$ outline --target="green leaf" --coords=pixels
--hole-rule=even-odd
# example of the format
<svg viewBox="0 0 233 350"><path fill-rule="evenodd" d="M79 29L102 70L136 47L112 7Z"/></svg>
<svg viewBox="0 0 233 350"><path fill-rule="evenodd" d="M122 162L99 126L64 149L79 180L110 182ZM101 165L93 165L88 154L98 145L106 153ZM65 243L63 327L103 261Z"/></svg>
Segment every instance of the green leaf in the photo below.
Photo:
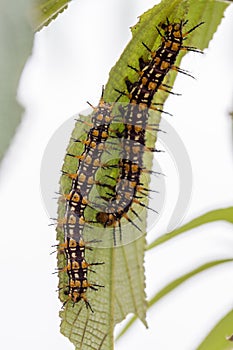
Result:
<svg viewBox="0 0 233 350"><path fill-rule="evenodd" d="M125 318L127 314L133 311L144 323L144 318L146 309L143 274L144 276L143 259L143 255L138 254L143 248L146 240L142 238L132 244L116 248L95 249L93 254L88 254L87 261L105 261L104 265L96 267L94 276L88 277L93 281L105 286L97 291L88 293L88 298L95 313L88 312L81 302L73 308L69 303L63 312L59 313L62 319L61 328L61 332L73 342L77 349L104 349L108 350L113 348L113 333L115 324ZM133 269L128 268L133 266Z"/></svg>
<svg viewBox="0 0 233 350"><path fill-rule="evenodd" d="M196 350L232 350L232 343L230 340L233 330L233 310L231 310L226 316L219 321L219 322L212 330L206 338L199 346Z"/></svg>
<svg viewBox="0 0 233 350"><path fill-rule="evenodd" d="M31 12L31 19L33 26L35 30L39 30L43 28L45 26L49 25L51 21L55 19L58 15L68 8L68 3L72 0L35 0L36 2Z"/></svg>
<svg viewBox="0 0 233 350"><path fill-rule="evenodd" d="M17 0L16 2L5 0L1 0L0 23L0 43L1 47L0 68L0 89L1 93L0 98L0 160L1 160L15 132L17 127L21 120L23 109L16 100L17 89L20 77L21 74L27 59L31 53L33 41L33 32L28 22L27 16L30 4L30 0Z"/></svg>
<svg viewBox="0 0 233 350"><path fill-rule="evenodd" d="M230 223L233 223L233 207L229 207L227 208L219 209L208 212L192 220L188 223L173 231L164 235L163 235L155 240L149 245L148 244L147 250L149 250L157 246L166 242L171 239L192 229L211 222L222 220L226 221Z"/></svg>
<svg viewBox="0 0 233 350"><path fill-rule="evenodd" d="M95 268L95 274L89 273L89 278L90 282L106 286L96 291L91 291L87 293L88 299L94 311L93 315L86 307L84 303L80 301L74 308L72 303L67 303L64 310L59 313L62 319L61 328L61 332L73 342L77 349L113 349L113 332L115 324L119 322L126 317L128 313L133 312L145 323L145 316L147 305L145 300L144 264L145 236L140 237L132 243L113 248L113 241L112 228L108 231L103 233L103 229L96 227L93 229L86 228L84 235L87 242L95 239L102 240L99 244L91 244L92 250L86 250L86 258L88 262L104 262L104 265L100 265ZM81 139L86 137L84 130L86 126L77 122L71 137ZM71 157L67 157L62 170L72 172L76 172L77 162ZM68 193L71 186L71 180L64 176L61 180L61 193ZM81 154L83 145L75 143L68 147L68 152L74 154ZM63 272L59 274L59 288L67 287L67 274ZM65 258L62 254L58 254L58 267L61 268L65 266ZM59 218L63 218L65 211L64 202L60 201L59 206ZM64 234L58 225L57 232L57 237L60 242L64 242ZM61 301L64 302L67 298L61 289L60 294ZM132 231L130 223L124 230L125 237L127 238L127 230ZM145 219L145 209L141 217ZM92 334L91 339L91 343L92 347L90 347L90 334ZM102 244L108 245L102 248ZM128 235L133 234L128 231ZM83 117L87 121L87 117ZM88 218L85 211L86 218Z"/></svg>
<svg viewBox="0 0 233 350"><path fill-rule="evenodd" d="M127 314L132 313L141 319L144 324L146 311L144 265L145 236L139 237L137 230L129 224L123 227L123 240L128 237L137 237L138 239L126 245L114 248L108 245L100 247L96 244L91 251L87 251L87 261L94 262L106 262L96 268L96 273L89 276L92 282L105 285L105 289L100 287L98 292L88 291L87 295L94 311L94 315L86 309L82 301L74 306L67 304L60 315L62 319L61 332L75 344L77 350L95 349L108 350L113 349L113 334L114 326L125 318ZM161 42L156 26L168 17L171 22L188 17L191 23L195 25L204 19L203 14L209 18L209 12L216 14L215 19L211 18L211 22L196 31L192 32L186 41L187 45L196 45L196 38L203 37L203 40L199 39L202 48L207 46L208 42L221 19L225 6L217 1L198 1L199 6L195 10L194 1L182 0L163 1L141 16L138 23L132 29L133 37L116 64L111 71L104 95L105 101L114 102L119 95L114 89L125 91L124 79L127 75L132 82L137 78L137 73L128 68L128 63L137 68L139 57L149 58L148 52L142 44L143 42L152 49L156 49ZM85 241L101 237L101 241L105 243L112 240L112 231L100 232L96 227L91 230L87 228L84 233ZM142 221L142 232L146 234L146 209L139 214ZM75 127L72 137L76 138L85 133L80 127L80 122ZM59 287L67 286L67 277L65 273L60 273ZM163 102L167 97L166 93L160 91L155 102ZM75 164L71 165L71 159L69 165L65 162L63 170L76 171ZM69 192L71 184L62 179L61 187ZM63 268L65 264L64 257L58 255L58 266ZM65 209L60 202L59 209L59 218L63 218ZM58 240L64 241L64 233L58 228ZM168 78L170 83L174 81L176 74L172 71ZM151 169L152 161L149 157L145 164L147 169ZM65 301L64 293L60 291L60 300ZM82 154L82 146L78 153L78 147L75 151L75 154ZM126 101L128 97L124 97L121 101ZM159 115L154 122L159 122Z"/></svg>
<svg viewBox="0 0 233 350"><path fill-rule="evenodd" d="M202 265L195 269L185 274L171 282L157 293L155 295L148 303L149 308L153 306L160 300L168 294L187 280L201 272L218 265L221 264L231 262L233 261L233 259L224 259L220 260L212 261ZM133 316L131 319L125 326L117 338L118 339L129 329L132 324L136 321L137 317ZM214 349L210 347L208 349L214 350Z"/></svg>

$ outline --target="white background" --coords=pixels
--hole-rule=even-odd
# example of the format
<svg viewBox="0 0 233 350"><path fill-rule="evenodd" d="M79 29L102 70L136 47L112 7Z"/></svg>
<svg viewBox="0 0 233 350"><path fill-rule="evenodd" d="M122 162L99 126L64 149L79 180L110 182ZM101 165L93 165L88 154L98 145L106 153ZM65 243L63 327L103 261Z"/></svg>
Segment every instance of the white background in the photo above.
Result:
<svg viewBox="0 0 233 350"><path fill-rule="evenodd" d="M109 70L115 63L131 36L129 28L137 22L137 16L154 5L155 1L123 0L75 1L49 26L36 34L32 57L28 61L21 80L18 96L26 111L22 122L2 164L0 176L1 219L2 245L0 260L1 278L4 283L1 288L1 340L4 350L19 348L38 350L55 348L59 350L73 349L73 345L59 333L59 311L61 306L56 295L57 277L52 273L56 265L56 256L50 256L51 245L55 243L55 229L47 226L50 222L42 203L40 191L40 165L46 145L56 129L67 119L86 108L85 100L97 104L102 84L107 83ZM192 163L194 184L192 199L184 223L209 210L232 205L232 182L233 174L232 151L232 125L229 113L233 108L233 85L232 72L233 52L232 43L233 21L233 5L225 12L225 17L204 55L190 54L183 59L182 66L192 72L198 80L178 76L174 90L182 93L182 97L169 98L165 109L173 114L168 120L178 132L188 151ZM149 331L139 321L116 346L116 350L129 349L188 350L193 350L219 319L232 308L233 294L232 264L225 264L201 274L189 281L158 303L148 314ZM150 252L146 258L147 292L149 297L176 277L195 268L205 262L222 258L232 257L233 247L232 225L221 222L203 226ZM166 174L166 204L159 223L149 235L149 240L164 233L179 190L174 163L165 155L159 157L160 164Z"/></svg>

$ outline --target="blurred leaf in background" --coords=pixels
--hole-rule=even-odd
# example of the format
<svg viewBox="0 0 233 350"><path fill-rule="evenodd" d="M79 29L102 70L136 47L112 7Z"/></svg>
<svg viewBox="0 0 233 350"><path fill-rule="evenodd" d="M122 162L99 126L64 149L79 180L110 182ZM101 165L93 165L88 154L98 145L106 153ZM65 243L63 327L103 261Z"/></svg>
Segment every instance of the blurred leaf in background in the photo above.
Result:
<svg viewBox="0 0 233 350"><path fill-rule="evenodd" d="M33 25L33 26L36 30L40 30L42 27L47 25L53 20L68 7L68 3L72 0L34 0L34 5L31 12L31 17Z"/></svg>
<svg viewBox="0 0 233 350"><path fill-rule="evenodd" d="M0 23L0 43L1 47L0 66L0 140L0 159L2 158L13 136L20 121L23 110L22 106L20 106L16 99L18 83L23 69L28 57L31 53L33 42L33 30L29 23L28 11L31 1L29 0L20 0L14 1L1 0Z"/></svg>
<svg viewBox="0 0 233 350"><path fill-rule="evenodd" d="M0 43L1 47L0 64L0 160L2 159L21 120L23 112L23 107L17 101L17 91L20 78L25 64L32 51L34 35L34 30L39 29L46 25L67 7L69 0L52 0L48 1L40 0L20 0L14 1L0 0Z"/></svg>

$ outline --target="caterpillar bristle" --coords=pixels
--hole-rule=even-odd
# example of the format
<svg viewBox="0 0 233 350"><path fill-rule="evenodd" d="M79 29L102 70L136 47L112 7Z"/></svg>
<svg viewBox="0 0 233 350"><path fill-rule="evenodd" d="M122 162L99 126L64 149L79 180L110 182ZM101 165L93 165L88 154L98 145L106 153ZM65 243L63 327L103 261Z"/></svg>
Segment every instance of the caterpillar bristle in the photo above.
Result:
<svg viewBox="0 0 233 350"><path fill-rule="evenodd" d="M185 75L190 77L194 79L197 79L192 75L191 75L189 71L182 69L179 67L173 65L171 69L177 71L177 72Z"/></svg>
<svg viewBox="0 0 233 350"><path fill-rule="evenodd" d="M146 48L148 52L152 53L152 50L143 42L142 41L142 45ZM147 62L147 64L148 64L148 63Z"/></svg>
<svg viewBox="0 0 233 350"><path fill-rule="evenodd" d="M142 220L138 213L131 207L130 209L133 214L142 222Z"/></svg>
<svg viewBox="0 0 233 350"><path fill-rule="evenodd" d="M166 84L162 84L159 88L161 90L173 95L177 96L181 96L183 94L172 92L174 91L172 91L168 89L172 87L168 86L166 86Z"/></svg>
<svg viewBox="0 0 233 350"><path fill-rule="evenodd" d="M190 29L190 30L183 34L183 39L185 39L188 35L189 34L199 27L200 26L204 24L206 22L203 21L201 22L195 26ZM182 25L184 26L188 21L184 24Z"/></svg>
<svg viewBox="0 0 233 350"><path fill-rule="evenodd" d="M138 69L128 64L128 67L138 73L140 72Z"/></svg>
<svg viewBox="0 0 233 350"><path fill-rule="evenodd" d="M135 203L139 205L152 211L158 214L159 214L157 211L143 203L138 200L134 198L133 201Z"/></svg>
<svg viewBox="0 0 233 350"><path fill-rule="evenodd" d="M191 46L182 46L182 50L187 51L198 53L203 54L205 53L203 51Z"/></svg>

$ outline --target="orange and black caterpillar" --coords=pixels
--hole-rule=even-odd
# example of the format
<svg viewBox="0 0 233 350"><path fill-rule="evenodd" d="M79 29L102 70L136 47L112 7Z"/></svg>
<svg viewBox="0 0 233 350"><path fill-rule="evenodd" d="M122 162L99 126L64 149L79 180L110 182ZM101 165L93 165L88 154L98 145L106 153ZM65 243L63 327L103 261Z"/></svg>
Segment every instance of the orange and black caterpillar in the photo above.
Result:
<svg viewBox="0 0 233 350"><path fill-rule="evenodd" d="M94 179L97 169L101 166L100 162L100 158L104 148L104 145L108 137L109 131L109 126L112 120L112 112L113 104L106 103L103 98L104 89L102 89L102 93L100 101L97 107L93 107L94 111L92 118L92 124L85 141L77 140L73 140L76 142L82 142L85 146L83 153L78 156L69 153L66 155L78 158L78 164L77 171L74 175L64 171L62 173L72 179L72 184L70 193L65 195L66 203L66 209L65 218L62 222L65 240L65 242L58 247L58 250L65 253L66 259L66 266L58 271L68 273L68 289L63 293L68 295L68 300L71 300L74 304L78 302L82 299L90 310L93 311L86 297L86 292L88 288L95 290L99 287L104 287L100 285L89 283L87 278L89 266L102 264L104 263L87 263L85 256L85 242L83 236L83 230L86 222L84 214L84 210L89 204L88 195L94 183L97 183Z"/></svg>
<svg viewBox="0 0 233 350"><path fill-rule="evenodd" d="M104 264L102 263L88 263L85 259L85 248L91 249L90 247L86 247L84 242L82 238L78 241L68 237L65 242L58 246L59 251L65 253L67 264L64 268L58 270L61 272L67 272L69 278L69 282L65 289L64 294L68 296L68 300L63 303L63 307L70 299L74 304L83 299L87 307L93 312L93 310L87 298L86 293L88 288L89 288L95 291L99 290L95 287L105 287L98 284L88 282L87 277L88 270L90 266Z"/></svg>
<svg viewBox="0 0 233 350"><path fill-rule="evenodd" d="M85 147L83 153L78 156L67 152L67 155L78 159L77 173L71 174L66 171L62 173L72 179L72 184L70 194L65 195L66 203L66 222L64 225L64 231L65 237L70 237L79 241L80 237L82 234L85 222L84 213L85 208L89 205L88 195L94 184L100 184L95 181L95 174L98 168L102 166L100 159L105 147L105 143L109 135L109 127L112 120L112 112L113 104L107 103L103 100L104 89L102 89L102 93L100 101L97 107L92 107L94 111L92 118L92 123L86 139L85 141L76 139L73 141L83 143Z"/></svg>
<svg viewBox="0 0 233 350"><path fill-rule="evenodd" d="M142 206L147 206L138 199L137 192L142 193L145 189L140 182L142 172L146 170L143 169L143 154L146 149L146 130L148 127L149 108L154 109L152 103L155 93L160 89L170 92L169 87L162 82L170 69L189 75L187 72L182 70L174 65L177 56L181 50L185 50L197 52L202 52L194 47L184 46L183 43L188 34L200 26L203 22L200 23L183 34L183 29L188 21L170 24L167 19L167 23L161 25L164 32L163 35L157 27L157 29L162 38L162 43L156 51L151 51L144 43L143 45L151 52L151 60L146 62L141 58L139 61L140 70L130 66L139 73L139 80L132 84L127 78L126 83L130 102L125 108L121 108L121 112L124 124L124 130L120 136L122 137L122 149L121 159L118 165L120 169L120 174L117 180L114 194L112 195L103 211L97 213L96 220L105 226L114 226L114 244L116 244L115 232L115 228L118 224L121 238L121 226L120 222L123 217L139 229L129 217L127 213L130 209L136 215L136 211L131 207L134 202ZM155 151L153 149L148 150Z"/></svg>
<svg viewBox="0 0 233 350"><path fill-rule="evenodd" d="M205 22L201 22L183 34L183 29L188 22L188 20L171 24L167 18L167 23L162 23L160 27L164 30L164 34L162 34L157 26L157 29L162 39L162 43L156 51L151 51L144 42L143 44L151 54L151 60L145 62L141 57L139 60L140 71L130 66L129 67L137 71L139 75L139 80L133 84L126 78L126 82L130 97L130 103L145 103L149 109L150 107L156 91L159 89L172 93L168 90L169 86L161 84L163 81L166 75L171 69L190 76L187 72L174 65L175 62L178 55L181 50L197 52L202 54L202 51L190 46L183 45L183 42L191 32L204 23ZM146 94L146 98L144 101L144 94Z"/></svg>

